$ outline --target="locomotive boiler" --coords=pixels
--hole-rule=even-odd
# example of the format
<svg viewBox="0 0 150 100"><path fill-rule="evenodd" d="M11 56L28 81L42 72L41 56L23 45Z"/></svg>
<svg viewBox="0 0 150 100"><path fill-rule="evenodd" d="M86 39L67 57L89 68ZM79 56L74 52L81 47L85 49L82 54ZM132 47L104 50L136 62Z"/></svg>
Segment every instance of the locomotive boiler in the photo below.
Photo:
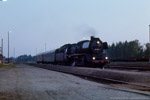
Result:
<svg viewBox="0 0 150 100"><path fill-rule="evenodd" d="M103 68L104 65L109 62L108 56L106 54L105 50L109 48L108 47L107 42L103 42L98 38L96 38L94 37L92 35L90 40L84 40L77 43L71 44L66 44L55 50L50 51L42 53L37 55L37 63L46 63L59 64L75 66L86 66Z"/></svg>

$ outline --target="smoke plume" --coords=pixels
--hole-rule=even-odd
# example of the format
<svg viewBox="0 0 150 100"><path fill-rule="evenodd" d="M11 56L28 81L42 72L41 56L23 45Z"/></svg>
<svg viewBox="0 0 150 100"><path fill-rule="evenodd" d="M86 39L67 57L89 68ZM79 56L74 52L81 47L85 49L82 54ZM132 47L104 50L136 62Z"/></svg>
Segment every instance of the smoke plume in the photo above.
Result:
<svg viewBox="0 0 150 100"><path fill-rule="evenodd" d="M78 30L80 34L82 40L89 40L91 36L95 36L94 37L98 36L98 32L96 31L97 30L92 27L88 26L82 26L78 28L80 29Z"/></svg>

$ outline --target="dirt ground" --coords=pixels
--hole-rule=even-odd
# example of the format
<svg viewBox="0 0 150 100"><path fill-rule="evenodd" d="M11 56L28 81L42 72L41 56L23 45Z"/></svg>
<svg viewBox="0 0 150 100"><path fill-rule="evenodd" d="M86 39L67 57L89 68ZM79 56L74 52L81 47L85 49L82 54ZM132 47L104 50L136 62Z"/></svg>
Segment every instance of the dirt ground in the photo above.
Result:
<svg viewBox="0 0 150 100"><path fill-rule="evenodd" d="M0 68L0 100L150 100L150 96L139 94L133 92L123 91L115 89L110 88L105 85L93 82L79 78L75 76L57 72L47 70L33 67L31 66L20 64L21 65L16 65L16 68Z"/></svg>

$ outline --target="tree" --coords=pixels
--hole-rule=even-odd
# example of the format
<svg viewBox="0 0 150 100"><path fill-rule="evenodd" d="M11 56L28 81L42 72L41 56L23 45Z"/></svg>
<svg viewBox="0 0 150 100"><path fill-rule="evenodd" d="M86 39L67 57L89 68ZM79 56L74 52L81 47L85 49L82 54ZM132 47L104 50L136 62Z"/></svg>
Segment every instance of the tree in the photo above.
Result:
<svg viewBox="0 0 150 100"><path fill-rule="evenodd" d="M144 52L144 56L150 56L150 43L146 43L148 44L145 44L146 48Z"/></svg>
<svg viewBox="0 0 150 100"><path fill-rule="evenodd" d="M144 56L143 55L143 46L141 45L140 44L138 40L135 40L133 41L127 42L129 41L122 42L118 42L115 44L114 42L113 44L109 46L108 52L109 56L111 59L120 58L136 57Z"/></svg>
<svg viewBox="0 0 150 100"><path fill-rule="evenodd" d="M34 62L36 60L34 56L33 58L31 55L22 55L16 58L16 62Z"/></svg>

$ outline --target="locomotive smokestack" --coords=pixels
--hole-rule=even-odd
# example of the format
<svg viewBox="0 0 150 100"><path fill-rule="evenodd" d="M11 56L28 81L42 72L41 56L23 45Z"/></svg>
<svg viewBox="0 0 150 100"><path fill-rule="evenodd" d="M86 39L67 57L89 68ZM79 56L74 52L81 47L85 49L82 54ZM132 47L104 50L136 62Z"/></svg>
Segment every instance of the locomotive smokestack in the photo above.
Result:
<svg viewBox="0 0 150 100"><path fill-rule="evenodd" d="M92 36L91 35L91 40L96 37Z"/></svg>

